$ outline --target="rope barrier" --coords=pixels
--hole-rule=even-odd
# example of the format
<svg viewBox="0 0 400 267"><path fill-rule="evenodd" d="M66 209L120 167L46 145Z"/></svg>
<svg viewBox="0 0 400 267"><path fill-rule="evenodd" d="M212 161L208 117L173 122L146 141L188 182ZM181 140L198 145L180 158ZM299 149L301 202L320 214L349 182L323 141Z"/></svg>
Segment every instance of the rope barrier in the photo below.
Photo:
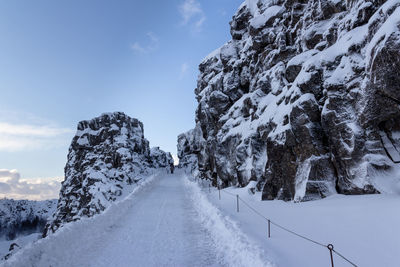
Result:
<svg viewBox="0 0 400 267"><path fill-rule="evenodd" d="M327 246L319 242L312 239L306 237L293 231L286 228L272 221L271 220L271 224L272 224L279 228L292 234L309 241L315 244L323 247L327 247Z"/></svg>
<svg viewBox="0 0 400 267"><path fill-rule="evenodd" d="M332 252L334 253L350 264L355 267L357 267L358 266L340 253L335 250L332 244L325 245L322 243L295 232L272 221L254 208L249 204L237 195L229 192L223 189L219 189L219 191L221 191L236 198L242 202L242 203L259 216L264 219L268 221L268 237L270 237L270 227L269 225L271 224L283 230L315 244L322 247L326 248L330 251L331 263L332 267L334 266L333 261L333 257Z"/></svg>
<svg viewBox="0 0 400 267"><path fill-rule="evenodd" d="M350 264L355 267L357 267L357 265L352 262L341 254L332 248L332 250L335 254L339 256Z"/></svg>

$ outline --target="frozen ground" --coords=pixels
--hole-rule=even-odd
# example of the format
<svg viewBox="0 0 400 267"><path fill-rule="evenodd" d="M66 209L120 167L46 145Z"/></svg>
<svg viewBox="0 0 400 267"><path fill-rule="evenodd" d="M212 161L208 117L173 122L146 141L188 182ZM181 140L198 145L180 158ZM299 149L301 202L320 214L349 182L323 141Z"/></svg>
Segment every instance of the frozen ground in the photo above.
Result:
<svg viewBox="0 0 400 267"><path fill-rule="evenodd" d="M186 182L184 176L163 174L147 180L125 199L113 205L102 214L91 218L68 224L52 235L27 246L12 257L4 266L177 266L246 266L246 262L253 266L268 266L268 261L264 259L260 249L250 243L246 236L242 234L235 224L224 218L206 199L204 195L196 185ZM193 202L200 198L203 198L200 203Z"/></svg>
<svg viewBox="0 0 400 267"><path fill-rule="evenodd" d="M392 194L354 196L334 195L322 200L299 203L276 201L260 201L261 197L258 193L254 195L250 194L248 188L227 188L226 191L239 196L263 215L273 221L287 228L327 245L331 242L336 250L359 266L371 267L382 266L400 266L398 255L400 248L400 215L399 211L400 203L400 196ZM256 244L269 253L270 257L279 266L294 266L298 267L323 266L330 266L329 250L325 248L300 238L271 225L271 239L267 235L267 221L256 214L240 201L239 208L239 214L236 210L236 198L224 192L221 193L221 201L218 196L218 190L212 188L210 194L208 186L204 182L203 194L207 195L207 199L233 220L237 222L238 227ZM335 267L352 266L335 255L334 257Z"/></svg>

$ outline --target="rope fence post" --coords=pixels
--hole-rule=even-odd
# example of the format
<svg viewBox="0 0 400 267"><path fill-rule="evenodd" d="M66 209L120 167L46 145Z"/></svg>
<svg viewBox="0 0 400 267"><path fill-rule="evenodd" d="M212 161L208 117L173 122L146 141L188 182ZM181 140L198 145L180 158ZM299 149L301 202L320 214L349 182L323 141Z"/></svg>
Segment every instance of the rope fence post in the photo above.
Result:
<svg viewBox="0 0 400 267"><path fill-rule="evenodd" d="M239 212L239 196L237 193L236 197L237 201L237 212Z"/></svg>
<svg viewBox="0 0 400 267"><path fill-rule="evenodd" d="M328 244L327 247L329 249L331 262L331 266L334 267L333 254L333 250L334 248L332 244Z"/></svg>
<svg viewBox="0 0 400 267"><path fill-rule="evenodd" d="M268 218L268 238L270 238L270 221Z"/></svg>
<svg viewBox="0 0 400 267"><path fill-rule="evenodd" d="M220 201L221 199L221 193L220 186L218 186L219 198Z"/></svg>
<svg viewBox="0 0 400 267"><path fill-rule="evenodd" d="M209 193L211 193L211 184L209 182Z"/></svg>

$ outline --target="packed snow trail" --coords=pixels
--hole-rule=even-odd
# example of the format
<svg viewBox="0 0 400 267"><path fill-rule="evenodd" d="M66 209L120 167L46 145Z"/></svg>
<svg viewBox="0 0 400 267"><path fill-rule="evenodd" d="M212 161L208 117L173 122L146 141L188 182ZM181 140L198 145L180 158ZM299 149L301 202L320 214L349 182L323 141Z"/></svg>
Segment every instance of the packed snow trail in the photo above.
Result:
<svg viewBox="0 0 400 267"><path fill-rule="evenodd" d="M184 188L180 177L168 175L158 180L156 185L146 192L142 192L140 199L137 199L124 220L117 223L109 233L105 235L105 241L98 250L99 254L91 263L92 266L205 266L219 266L210 240L201 225L197 222L192 205Z"/></svg>
<svg viewBox="0 0 400 267"><path fill-rule="evenodd" d="M121 202L111 207L102 214L97 216L66 225L54 234L33 244L14 256L4 266L162 266L220 266L225 264L217 258L212 240L198 221L187 191L179 175L162 175L162 177L149 178L148 183Z"/></svg>

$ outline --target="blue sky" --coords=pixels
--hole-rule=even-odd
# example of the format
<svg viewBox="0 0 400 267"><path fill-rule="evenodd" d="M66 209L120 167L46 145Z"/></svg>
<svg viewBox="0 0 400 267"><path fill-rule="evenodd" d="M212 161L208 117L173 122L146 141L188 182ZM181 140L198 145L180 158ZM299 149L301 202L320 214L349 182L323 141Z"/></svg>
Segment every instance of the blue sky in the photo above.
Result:
<svg viewBox="0 0 400 267"><path fill-rule="evenodd" d="M0 99L0 169L7 170L16 169L22 178L37 178L62 177L69 145L75 131L78 121L95 117L104 112L121 111L142 121L145 127L145 135L152 146L159 146L165 150L176 154L176 138L178 134L194 127L195 97L193 92L196 84L200 60L230 39L229 21L243 0L168 0L151 1L117 0L74 0L64 1L42 0L19 0L15 1L0 1Z"/></svg>

